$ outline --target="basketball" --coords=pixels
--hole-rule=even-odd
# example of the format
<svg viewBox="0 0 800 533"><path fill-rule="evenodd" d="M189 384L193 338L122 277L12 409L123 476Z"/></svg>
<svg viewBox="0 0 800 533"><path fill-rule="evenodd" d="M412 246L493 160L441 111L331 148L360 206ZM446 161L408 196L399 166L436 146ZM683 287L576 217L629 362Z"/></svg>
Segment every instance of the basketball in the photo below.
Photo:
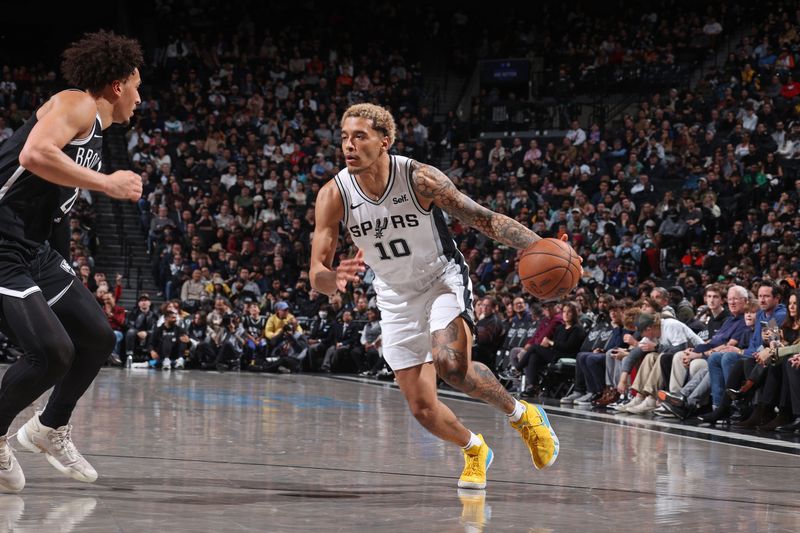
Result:
<svg viewBox="0 0 800 533"><path fill-rule="evenodd" d="M575 288L580 279L581 269L581 262L580 257L569 244L559 239L545 238L536 242L525 250L520 259L518 270L521 282L525 290L537 298L544 300L552 300L562 298Z"/></svg>

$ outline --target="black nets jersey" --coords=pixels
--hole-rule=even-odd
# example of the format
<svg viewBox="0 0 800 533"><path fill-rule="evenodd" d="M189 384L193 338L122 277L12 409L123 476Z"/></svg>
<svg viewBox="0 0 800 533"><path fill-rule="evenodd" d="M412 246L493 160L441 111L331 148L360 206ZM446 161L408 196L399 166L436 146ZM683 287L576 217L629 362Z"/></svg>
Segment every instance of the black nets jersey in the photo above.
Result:
<svg viewBox="0 0 800 533"><path fill-rule="evenodd" d="M79 188L61 186L41 178L24 168L19 161L19 155L27 140L29 134L37 122L36 113L31 118L0 146L0 240L10 241L31 248L38 247L50 238L54 225L69 212L79 195ZM102 124L98 113L92 129L85 138L75 139L63 147L62 151L79 165L97 171L101 170L102 146Z"/></svg>
<svg viewBox="0 0 800 533"><path fill-rule="evenodd" d="M255 318L248 314L242 320L242 325L247 334L257 339L264 336L267 319L265 316L260 315Z"/></svg>

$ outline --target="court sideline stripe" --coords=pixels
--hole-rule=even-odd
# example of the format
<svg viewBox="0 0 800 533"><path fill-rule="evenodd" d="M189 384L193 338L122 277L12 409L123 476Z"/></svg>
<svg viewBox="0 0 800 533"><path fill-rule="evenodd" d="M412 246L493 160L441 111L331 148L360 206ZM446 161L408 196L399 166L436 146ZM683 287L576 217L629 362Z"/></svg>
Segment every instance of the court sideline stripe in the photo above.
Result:
<svg viewBox="0 0 800 533"><path fill-rule="evenodd" d="M771 452L795 457L800 455L800 443L779 441L774 439L739 433L733 433L712 428L693 426L685 426L649 419L634 419L624 415L616 416L612 414L577 410L543 404L548 413L553 413L557 416L590 421L597 423L603 423L673 435L691 439ZM395 383L383 382L342 375L343 376L321 376L328 379L345 381L400 390ZM458 391L438 390L439 395L449 399L474 403L484 403Z"/></svg>
<svg viewBox="0 0 800 533"><path fill-rule="evenodd" d="M326 471L410 477L434 478L452 482L454 476L434 474L359 469L275 463L262 463L238 461L226 461L165 457L123 455L95 453L86 453L85 456L119 459L154 460L196 463L267 467L272 468L288 468L292 469ZM574 490L617 492L625 494L650 496L658 498L664 496L656 491L638 490L613 487L602 487L519 481L513 480L492 479L491 484L534 486L550 489L563 488ZM764 502L742 499L716 498L712 496L691 494L668 495L672 499L688 499L712 501L731 502L754 505L766 505L772 507L792 508L800 510L800 504L779 504L769 501ZM109 487L113 489L113 485L104 485L101 477L97 486ZM107 478L113 480L114 476Z"/></svg>

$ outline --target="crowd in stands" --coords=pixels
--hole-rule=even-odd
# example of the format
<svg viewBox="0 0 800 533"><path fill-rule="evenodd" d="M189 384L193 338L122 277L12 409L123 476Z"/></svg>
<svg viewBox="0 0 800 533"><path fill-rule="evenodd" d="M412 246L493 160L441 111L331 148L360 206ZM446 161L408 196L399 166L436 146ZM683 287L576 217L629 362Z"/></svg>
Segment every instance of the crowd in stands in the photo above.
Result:
<svg viewBox="0 0 800 533"><path fill-rule="evenodd" d="M710 72L694 89L654 91L633 114L606 125L575 122L560 143L516 139L470 142L434 128L430 111L422 104L419 57L391 46L355 51L349 43L332 50L291 30L260 34L252 29L211 40L183 31L153 55L150 96L143 103L127 139L133 168L142 175L145 193L138 207L159 294L140 294L132 310L117 307L114 288L82 258L84 221L74 222L72 263L103 305L119 338L113 361L163 369L210 368L219 370L352 372L390 377L381 357L380 321L369 271L343 293L327 298L310 288L308 270L316 191L343 166L338 118L349 104L369 100L392 108L400 132L391 152L428 161L432 147L445 138L453 150L447 174L467 195L548 237L566 237L585 260L582 282L567 303L537 302L523 291L517 271L519 252L499 245L456 220L450 220L452 233L470 268L477 303L474 354L520 394L565 396L565 400L635 414L657 413L685 418L700 414L715 423L738 411L749 426L784 427L800 415L796 355L781 357L773 341L789 345L796 339L799 231L800 86L795 83L800 23L797 14L782 10L745 37L722 70ZM343 234L338 257L352 255L352 242ZM687 35L705 18L687 14ZM758 393L751 417L744 403Z"/></svg>
<svg viewBox="0 0 800 533"><path fill-rule="evenodd" d="M516 58L541 59L541 79L537 82L539 94L565 98L590 91L624 92L668 84L681 85L687 80L690 70L712 54L723 41L725 34L768 14L770 10L742 3L677 1L667 0L646 4L621 4L612 8L599 4L567 4L549 3L534 10L510 7L495 19L488 20L478 12L467 9L461 12L462 25L469 30L469 35L479 35L478 45L464 46L458 49L461 54L466 53L473 65L475 59Z"/></svg>

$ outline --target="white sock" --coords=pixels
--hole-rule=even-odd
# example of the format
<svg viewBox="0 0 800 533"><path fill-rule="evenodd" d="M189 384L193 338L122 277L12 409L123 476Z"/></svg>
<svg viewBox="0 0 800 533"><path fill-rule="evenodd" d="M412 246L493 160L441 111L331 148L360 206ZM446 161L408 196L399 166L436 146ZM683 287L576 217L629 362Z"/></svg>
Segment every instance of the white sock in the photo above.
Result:
<svg viewBox="0 0 800 533"><path fill-rule="evenodd" d="M510 421L515 423L519 421L525 412L526 408L520 401L516 400L514 411L505 415L510 419Z"/></svg>
<svg viewBox="0 0 800 533"><path fill-rule="evenodd" d="M478 436L470 431L470 439L466 446L461 447L465 450L468 450L474 446L480 446L482 443Z"/></svg>

